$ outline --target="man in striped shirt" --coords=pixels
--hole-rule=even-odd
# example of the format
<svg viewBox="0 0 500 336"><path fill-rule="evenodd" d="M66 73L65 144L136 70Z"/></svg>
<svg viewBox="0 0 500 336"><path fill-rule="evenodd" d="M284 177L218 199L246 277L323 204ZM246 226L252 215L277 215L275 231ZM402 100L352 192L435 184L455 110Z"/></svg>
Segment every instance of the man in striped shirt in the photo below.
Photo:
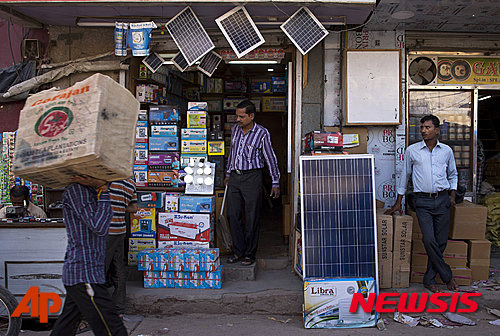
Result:
<svg viewBox="0 0 500 336"><path fill-rule="evenodd" d="M137 206L136 185L133 179L126 179L124 180L112 182L109 186L109 190L113 215L109 231L106 254L106 278L108 283L114 286L112 298L118 310L119 314L123 314L125 309L126 293L126 268L124 250L125 246L126 228L126 213L137 212Z"/></svg>
<svg viewBox="0 0 500 336"><path fill-rule="evenodd" d="M254 121L255 113L255 105L248 100L244 100L236 107L237 124L232 127L231 148L228 160L225 183L227 187L227 211L234 248L234 255L228 259L228 263L235 263L240 261L244 265L253 265L255 258L258 241L262 200L262 185L264 164L268 167L272 181L271 198L278 198L280 193L279 182L280 175L275 154L272 147L270 135L268 130ZM242 221L243 202L245 207L245 226Z"/></svg>
<svg viewBox="0 0 500 336"><path fill-rule="evenodd" d="M68 242L63 269L62 280L66 290L66 298L62 312L52 330L51 336L62 336L75 335L80 321L84 318L89 324L95 335L128 335L127 331L104 285L105 281L105 258L107 237L112 216L111 204L106 181L83 175L73 177L73 183L67 187L63 194L63 214L68 238Z"/></svg>

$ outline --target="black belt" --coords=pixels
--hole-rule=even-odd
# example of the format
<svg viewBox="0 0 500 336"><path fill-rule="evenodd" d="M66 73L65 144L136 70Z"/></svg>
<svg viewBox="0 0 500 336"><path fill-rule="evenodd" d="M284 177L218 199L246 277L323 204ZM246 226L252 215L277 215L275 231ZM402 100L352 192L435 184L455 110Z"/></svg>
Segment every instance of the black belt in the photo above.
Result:
<svg viewBox="0 0 500 336"><path fill-rule="evenodd" d="M421 197L433 198L437 198L438 196L447 195L448 195L448 190L444 190L434 193L420 192L416 192L415 194Z"/></svg>
<svg viewBox="0 0 500 336"><path fill-rule="evenodd" d="M232 170L232 172L236 173L238 175L242 175L247 174L261 170L260 168L258 169L243 170L235 169L237 170Z"/></svg>

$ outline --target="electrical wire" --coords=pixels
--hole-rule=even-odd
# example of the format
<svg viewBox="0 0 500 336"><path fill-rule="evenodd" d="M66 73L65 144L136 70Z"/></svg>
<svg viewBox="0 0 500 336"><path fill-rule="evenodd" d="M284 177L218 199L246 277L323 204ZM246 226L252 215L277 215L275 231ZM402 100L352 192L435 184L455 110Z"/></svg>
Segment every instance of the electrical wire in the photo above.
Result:
<svg viewBox="0 0 500 336"><path fill-rule="evenodd" d="M278 7L273 0L271 0L271 2L276 9L282 13L286 15L286 17L290 18L290 15Z"/></svg>

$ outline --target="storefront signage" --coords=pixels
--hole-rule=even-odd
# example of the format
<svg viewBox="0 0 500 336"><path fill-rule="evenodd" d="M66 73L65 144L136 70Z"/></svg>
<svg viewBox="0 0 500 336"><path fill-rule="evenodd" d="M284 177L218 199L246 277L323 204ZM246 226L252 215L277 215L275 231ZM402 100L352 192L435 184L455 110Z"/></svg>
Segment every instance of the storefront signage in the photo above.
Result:
<svg viewBox="0 0 500 336"><path fill-rule="evenodd" d="M465 84L488 85L500 85L500 58L469 58L447 57L439 57L437 68L438 84Z"/></svg>
<svg viewBox="0 0 500 336"><path fill-rule="evenodd" d="M268 47L270 48L258 48L250 52L244 56L240 58L238 58L233 50L229 49L223 49L219 51L221 57L225 60L234 60L238 59L243 60L268 60L270 59L275 60L279 60L284 58L285 54L285 50L282 48L274 48Z"/></svg>

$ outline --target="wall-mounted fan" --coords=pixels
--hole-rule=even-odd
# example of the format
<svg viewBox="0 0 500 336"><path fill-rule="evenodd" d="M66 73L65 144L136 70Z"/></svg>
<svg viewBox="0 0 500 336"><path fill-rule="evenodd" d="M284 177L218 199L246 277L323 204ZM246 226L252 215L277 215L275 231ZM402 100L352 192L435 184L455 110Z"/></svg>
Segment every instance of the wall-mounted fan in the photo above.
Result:
<svg viewBox="0 0 500 336"><path fill-rule="evenodd" d="M423 56L419 56L410 60L408 71L409 76L412 82L419 85L427 85L433 83L435 83L437 74L437 68L435 62L432 58Z"/></svg>

